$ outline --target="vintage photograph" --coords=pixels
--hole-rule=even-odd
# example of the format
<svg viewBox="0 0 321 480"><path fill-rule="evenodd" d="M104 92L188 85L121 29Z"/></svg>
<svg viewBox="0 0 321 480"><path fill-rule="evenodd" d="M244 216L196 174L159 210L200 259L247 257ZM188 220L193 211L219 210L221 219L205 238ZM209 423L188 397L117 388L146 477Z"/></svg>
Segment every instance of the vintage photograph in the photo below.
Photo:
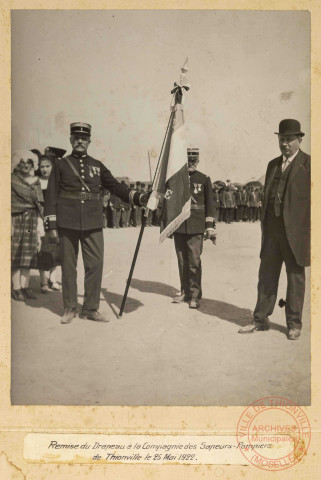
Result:
<svg viewBox="0 0 321 480"><path fill-rule="evenodd" d="M11 201L11 405L176 406L245 406L262 397L284 397L301 406L311 405L310 262L311 45L311 20L309 11L181 10L12 10L11 15L12 132Z"/></svg>

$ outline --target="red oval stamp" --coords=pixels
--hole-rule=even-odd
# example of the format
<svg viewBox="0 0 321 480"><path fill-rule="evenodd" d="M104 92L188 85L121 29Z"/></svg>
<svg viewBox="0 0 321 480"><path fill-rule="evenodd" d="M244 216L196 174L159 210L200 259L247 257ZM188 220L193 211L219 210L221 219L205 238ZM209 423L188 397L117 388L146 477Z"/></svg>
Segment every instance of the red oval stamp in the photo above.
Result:
<svg viewBox="0 0 321 480"><path fill-rule="evenodd" d="M245 458L253 465L264 470L277 471L289 468L300 462L307 452L310 443L311 435L311 428L307 417L304 411L292 401L281 397L265 397L253 403L245 409L240 418L237 427L237 437L238 447Z"/></svg>

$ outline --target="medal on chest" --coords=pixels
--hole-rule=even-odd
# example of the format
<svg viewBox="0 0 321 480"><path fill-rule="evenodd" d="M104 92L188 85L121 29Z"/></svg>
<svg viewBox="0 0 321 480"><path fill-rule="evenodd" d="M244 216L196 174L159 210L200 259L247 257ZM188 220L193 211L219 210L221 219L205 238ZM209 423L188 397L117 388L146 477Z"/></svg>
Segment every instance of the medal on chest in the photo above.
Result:
<svg viewBox="0 0 321 480"><path fill-rule="evenodd" d="M193 184L193 190L195 194L200 193L202 190L202 184L194 183Z"/></svg>
<svg viewBox="0 0 321 480"><path fill-rule="evenodd" d="M96 174L96 176L100 176L100 167L96 167L96 166L89 165L89 173L90 177L94 177Z"/></svg>

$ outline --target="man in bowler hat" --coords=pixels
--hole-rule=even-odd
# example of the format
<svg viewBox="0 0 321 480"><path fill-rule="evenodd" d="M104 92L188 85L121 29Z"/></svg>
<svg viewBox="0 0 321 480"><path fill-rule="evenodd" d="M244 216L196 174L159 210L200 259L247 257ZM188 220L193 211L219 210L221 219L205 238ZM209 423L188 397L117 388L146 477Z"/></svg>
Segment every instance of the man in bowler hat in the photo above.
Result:
<svg viewBox="0 0 321 480"><path fill-rule="evenodd" d="M305 290L305 267L310 265L310 156L302 151L300 147L304 134L301 130L301 125L297 120L287 119L280 122L277 134L282 155L272 160L268 165L266 174L262 212L262 244L260 256L261 260L259 272L258 293L253 322L238 331L244 334L269 329L269 323L268 318L273 312L277 296L277 292L280 273L283 262L285 263L287 278L287 289L285 309L289 340L295 340L299 338L302 325L302 313Z"/></svg>
<svg viewBox="0 0 321 480"><path fill-rule="evenodd" d="M49 179L45 205L44 219L45 229L50 237L59 241L61 257L62 277L62 287L64 310L61 323L65 324L70 323L77 312L77 260L80 241L85 271L84 288L84 300L80 317L96 321L108 321L99 313L100 292L102 279L104 246L103 241L103 205L100 197L102 188L107 189L113 194L127 202L141 205L147 198L117 181L103 163L91 157L86 153L91 141L91 124L77 122L70 125L70 141L72 148L71 154L55 162Z"/></svg>

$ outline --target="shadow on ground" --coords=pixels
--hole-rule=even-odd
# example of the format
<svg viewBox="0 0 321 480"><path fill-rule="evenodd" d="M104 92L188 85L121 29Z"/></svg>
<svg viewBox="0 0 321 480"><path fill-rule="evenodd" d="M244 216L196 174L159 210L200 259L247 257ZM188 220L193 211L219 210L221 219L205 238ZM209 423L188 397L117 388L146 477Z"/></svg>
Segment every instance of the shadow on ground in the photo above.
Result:
<svg viewBox="0 0 321 480"><path fill-rule="evenodd" d="M122 302L123 295L113 292L108 291L106 288L102 288L101 291L104 297L106 302L117 318ZM130 313L134 311L143 306L143 303L136 299L130 298L132 297L127 297L125 306L124 313ZM116 305L117 309L114 309Z"/></svg>
<svg viewBox="0 0 321 480"><path fill-rule="evenodd" d="M137 279L132 279L131 283L131 287L141 292L150 293L154 293L168 297L174 297L178 292L178 290L171 286L167 284L161 282L149 281L144 281Z"/></svg>
<svg viewBox="0 0 321 480"><path fill-rule="evenodd" d="M253 315L251 309L241 308L232 304L212 299L203 298L200 306L199 311L205 314L217 317L221 319L235 324L242 327L246 325L252 321ZM131 287L136 289L142 292L159 294L171 298L178 293L177 289L169 285L160 282L150 281L144 281L137 279L132 279ZM270 329L278 331L287 335L287 327L279 325L273 322L270 322Z"/></svg>
<svg viewBox="0 0 321 480"><path fill-rule="evenodd" d="M63 314L63 306L62 293L58 291L50 291L46 294L43 294L40 289L39 278L37 277L30 277L30 287L35 295L38 297L34 300L25 300L25 304L34 308L43 308L48 310L54 314L60 316ZM117 318L121 303L124 295L108 291L105 287L100 290L106 302ZM127 296L126 305L125 303L124 313L130 313L143 306L143 303L136 299ZM82 303L77 302L77 307L78 311L81 311ZM83 299L83 295L78 294L78 299Z"/></svg>

